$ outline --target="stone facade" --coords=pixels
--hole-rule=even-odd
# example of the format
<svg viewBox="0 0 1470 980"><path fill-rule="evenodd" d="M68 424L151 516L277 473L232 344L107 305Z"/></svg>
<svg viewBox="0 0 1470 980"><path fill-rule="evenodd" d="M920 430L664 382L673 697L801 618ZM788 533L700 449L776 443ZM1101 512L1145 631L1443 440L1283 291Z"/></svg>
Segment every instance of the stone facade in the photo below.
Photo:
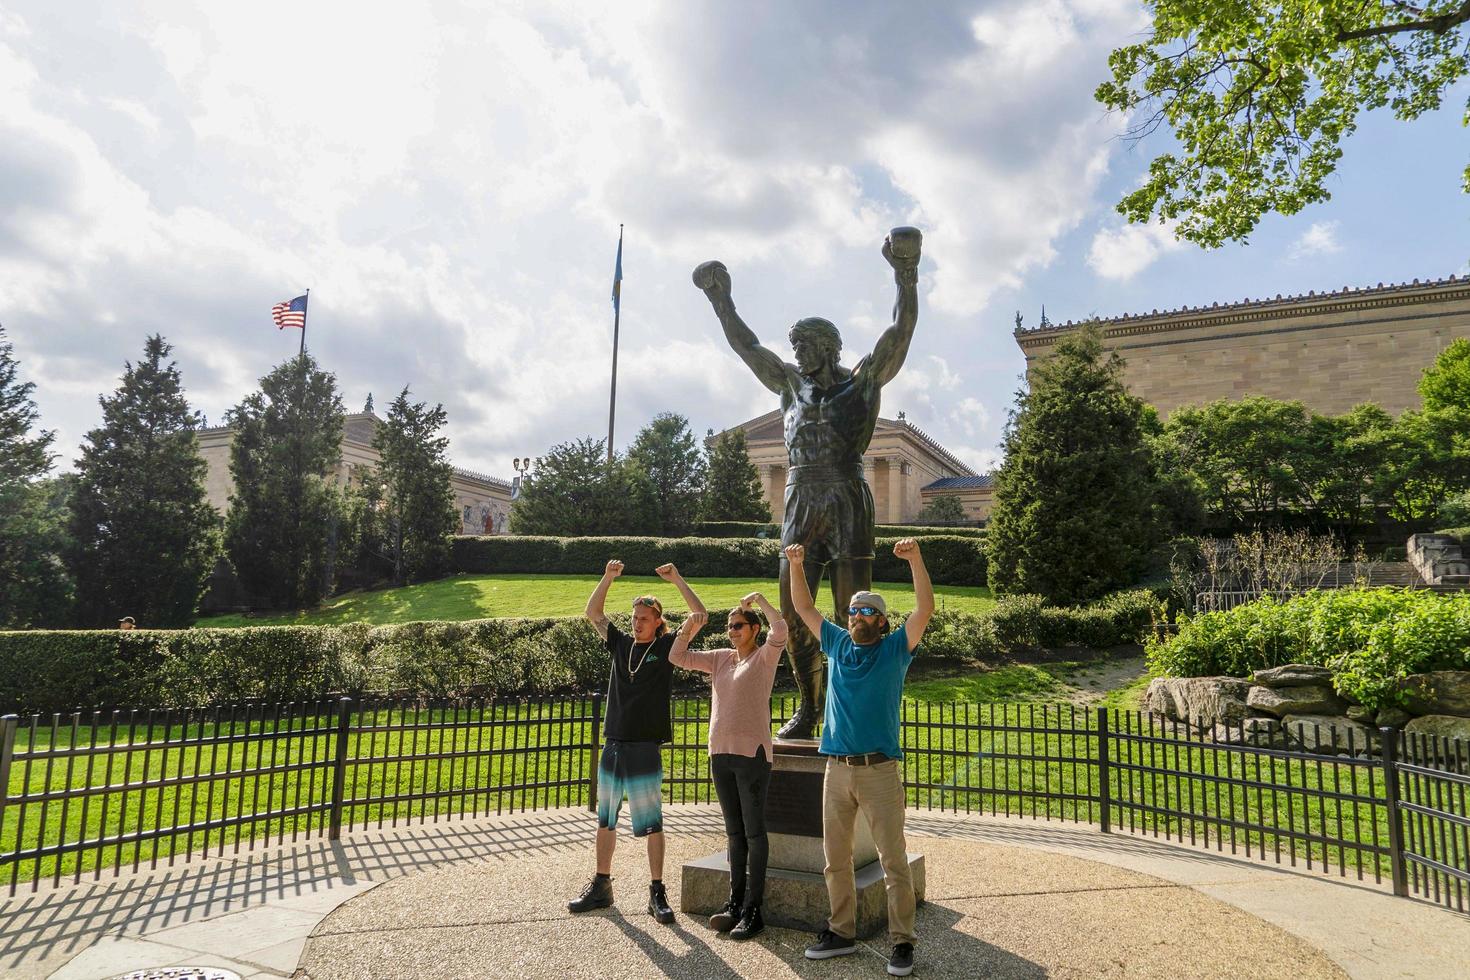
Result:
<svg viewBox="0 0 1470 980"><path fill-rule="evenodd" d="M1470 337L1470 278L1452 276L1444 280L1344 290L1132 315L1090 321L1101 329L1105 347L1126 359L1125 378L1130 390L1165 414L1182 405L1257 395L1304 402L1310 410L1327 415L1344 413L1360 402L1373 401L1395 414L1420 405L1416 386L1423 370L1456 338ZM1081 323L1068 323L1016 331L1015 338L1030 365Z"/></svg>
<svg viewBox="0 0 1470 980"><path fill-rule="evenodd" d="M511 483L469 470L456 468L451 478L456 512L460 517L460 534L506 533L511 499ZM359 484L363 471L377 467L380 458L372 443L376 428L383 423L374 413L353 413L345 417L340 460L329 476L339 487ZM225 426L201 430L199 434L200 452L207 463L206 488L209 501L222 515L227 511L234 484L229 467L229 450L234 432Z"/></svg>
<svg viewBox="0 0 1470 980"><path fill-rule="evenodd" d="M941 491L929 489L938 481L958 477L977 478L975 473L924 432L904 420L878 419L868 451L863 456L864 474L874 496L876 521L881 524L909 524L928 498ZM780 410L774 410L732 428L745 430L749 457L759 473L774 520L780 522L784 508L784 492L788 459L784 442L783 419ZM988 484L955 491L965 506L967 520L985 520L990 509Z"/></svg>

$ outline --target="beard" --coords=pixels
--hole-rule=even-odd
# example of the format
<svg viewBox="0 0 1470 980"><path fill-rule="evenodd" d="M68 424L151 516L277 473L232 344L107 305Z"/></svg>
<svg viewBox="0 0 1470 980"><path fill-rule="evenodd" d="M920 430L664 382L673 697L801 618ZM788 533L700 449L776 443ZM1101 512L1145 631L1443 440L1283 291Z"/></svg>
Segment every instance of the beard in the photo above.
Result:
<svg viewBox="0 0 1470 980"><path fill-rule="evenodd" d="M849 631L853 642L860 645L868 645L878 642L881 638L881 628L878 622L868 622L859 620L853 622Z"/></svg>

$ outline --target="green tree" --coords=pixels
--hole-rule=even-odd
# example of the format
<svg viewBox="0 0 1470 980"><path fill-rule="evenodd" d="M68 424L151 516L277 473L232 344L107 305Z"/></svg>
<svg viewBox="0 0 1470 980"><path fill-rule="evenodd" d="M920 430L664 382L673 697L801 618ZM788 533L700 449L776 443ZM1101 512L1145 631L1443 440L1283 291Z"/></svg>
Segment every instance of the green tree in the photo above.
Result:
<svg viewBox="0 0 1470 980"><path fill-rule="evenodd" d="M260 388L227 413L227 424L234 430L230 453L230 468L234 486L226 527L226 550L245 588L275 607L313 606L332 588L328 578L344 503L328 475L339 463L344 413L334 376L319 369L310 354L304 354L284 362L260 380Z"/></svg>
<svg viewBox="0 0 1470 980"><path fill-rule="evenodd" d="M1470 70L1464 26L1470 19L1470 4L1460 0L1367 0L1355 3L1326 3L1314 0L1147 0L1153 27L1142 40L1110 53L1111 78L1096 89L1095 98L1108 108L1129 114L1132 137L1141 138L1167 126L1179 144L1181 153L1166 152L1152 160L1146 181L1117 205L1130 221L1175 220L1178 236L1210 248L1246 237L1266 213L1290 215L1330 197L1327 185L1342 153L1340 143L1356 130L1359 113L1389 106L1398 119L1411 120L1440 107L1444 94ZM1470 167L1466 167L1463 186L1470 192Z"/></svg>
<svg viewBox="0 0 1470 980"><path fill-rule="evenodd" d="M1393 441L1394 419L1377 404L1363 403L1341 416L1313 416L1310 425L1317 467L1307 480L1306 492L1310 506L1328 522L1344 528L1358 527L1372 523Z"/></svg>
<svg viewBox="0 0 1470 980"><path fill-rule="evenodd" d="M939 494L924 505L914 518L914 523L922 525L928 523L952 524L966 520L964 506L956 494Z"/></svg>
<svg viewBox="0 0 1470 980"><path fill-rule="evenodd" d="M684 417L674 413L660 413L640 431L627 454L629 464L643 472L651 489L649 504L654 532L667 538L688 534L697 518L705 485L706 467L704 457Z"/></svg>
<svg viewBox="0 0 1470 980"><path fill-rule="evenodd" d="M1193 476L1201 501L1208 512L1242 527L1278 520L1285 514L1300 510L1309 483L1320 476L1321 466L1314 454L1320 446L1313 438L1311 417L1303 404L1255 396L1236 401L1222 399L1199 406L1187 406L1174 410L1163 428L1173 460Z"/></svg>
<svg viewBox="0 0 1470 980"><path fill-rule="evenodd" d="M571 536L649 533L652 529L644 503L653 493L644 473L620 457L608 463L604 440L585 438L552 447L545 456L539 459L533 478L522 482L520 495L512 506L510 525L514 534Z"/></svg>
<svg viewBox="0 0 1470 980"><path fill-rule="evenodd" d="M54 458L50 450L55 433L35 429L40 416L32 397L35 383L19 381L19 365L13 355L13 347L0 326L0 628L20 629L65 624L70 612L72 589L62 558L67 543L65 509L67 480L45 480Z"/></svg>
<svg viewBox="0 0 1470 980"><path fill-rule="evenodd" d="M771 514L757 470L750 460L745 432L740 428L724 431L709 441L708 465L704 494L700 505L699 521L734 521L767 522L771 520Z"/></svg>
<svg viewBox="0 0 1470 980"><path fill-rule="evenodd" d="M406 386L390 405L386 422L375 431L373 446L379 451L384 545L395 585L418 581L443 574L449 564L450 538L458 524L451 483L453 468L447 458L448 438L440 433L448 419L442 404L410 403Z"/></svg>
<svg viewBox="0 0 1470 980"><path fill-rule="evenodd" d="M71 506L71 567L76 585L78 622L85 626L111 626L125 613L148 627L177 628L192 624L220 549L220 516L208 502L205 486L207 466L199 451L196 433L203 419L187 405L177 364L167 360L173 349L160 335L146 339L143 360L126 363L120 386L112 395L99 397L103 424L87 433L78 463L76 487Z"/></svg>
<svg viewBox="0 0 1470 980"><path fill-rule="evenodd" d="M1087 601L1136 581L1159 534L1155 509L1157 487L1142 429L1146 406L1127 392L1121 379L1122 359L1103 351L1099 331L1089 327L1061 340L1051 356L1031 366L1028 387L1019 393L1003 439L1005 458L995 477L995 507L990 519L987 546L991 583L1000 593L1036 593L1059 605Z"/></svg>
<svg viewBox="0 0 1470 980"><path fill-rule="evenodd" d="M1454 409L1406 411L1396 420L1390 433L1383 470L1375 496L1388 506L1391 516L1402 521L1433 518L1442 501L1470 488L1470 413Z"/></svg>
<svg viewBox="0 0 1470 980"><path fill-rule="evenodd" d="M1465 338L1457 338L1440 353L1433 364L1423 372L1417 387L1425 411L1436 411L1454 409L1470 412L1470 341Z"/></svg>

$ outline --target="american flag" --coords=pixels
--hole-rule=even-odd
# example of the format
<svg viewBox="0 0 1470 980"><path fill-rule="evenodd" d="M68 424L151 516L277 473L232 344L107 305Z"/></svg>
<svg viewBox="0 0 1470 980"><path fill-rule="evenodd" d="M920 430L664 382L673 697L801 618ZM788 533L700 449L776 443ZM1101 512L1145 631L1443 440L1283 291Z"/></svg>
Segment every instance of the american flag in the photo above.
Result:
<svg viewBox="0 0 1470 980"><path fill-rule="evenodd" d="M273 320L280 330L289 327L302 328L304 331L307 307L307 295L302 295L289 300L278 303L272 307L271 313Z"/></svg>

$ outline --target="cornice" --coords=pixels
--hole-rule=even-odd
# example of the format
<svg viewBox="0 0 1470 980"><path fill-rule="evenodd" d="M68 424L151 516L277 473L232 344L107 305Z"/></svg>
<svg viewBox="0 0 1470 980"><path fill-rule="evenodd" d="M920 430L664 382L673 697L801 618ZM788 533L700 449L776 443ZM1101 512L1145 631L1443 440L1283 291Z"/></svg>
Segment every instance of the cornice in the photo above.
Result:
<svg viewBox="0 0 1470 980"><path fill-rule="evenodd" d="M1100 327L1105 340L1154 334L1178 332L1272 320L1284 320L1329 314L1341 314L1424 304L1462 301L1470 304L1470 278L1451 276L1446 279L1356 288L1350 287L1328 293L1310 291L1306 294L1196 307L1079 321L1015 331L1013 336L1024 352L1053 345L1060 338L1085 325ZM1322 323L1322 329L1343 326L1349 323Z"/></svg>

